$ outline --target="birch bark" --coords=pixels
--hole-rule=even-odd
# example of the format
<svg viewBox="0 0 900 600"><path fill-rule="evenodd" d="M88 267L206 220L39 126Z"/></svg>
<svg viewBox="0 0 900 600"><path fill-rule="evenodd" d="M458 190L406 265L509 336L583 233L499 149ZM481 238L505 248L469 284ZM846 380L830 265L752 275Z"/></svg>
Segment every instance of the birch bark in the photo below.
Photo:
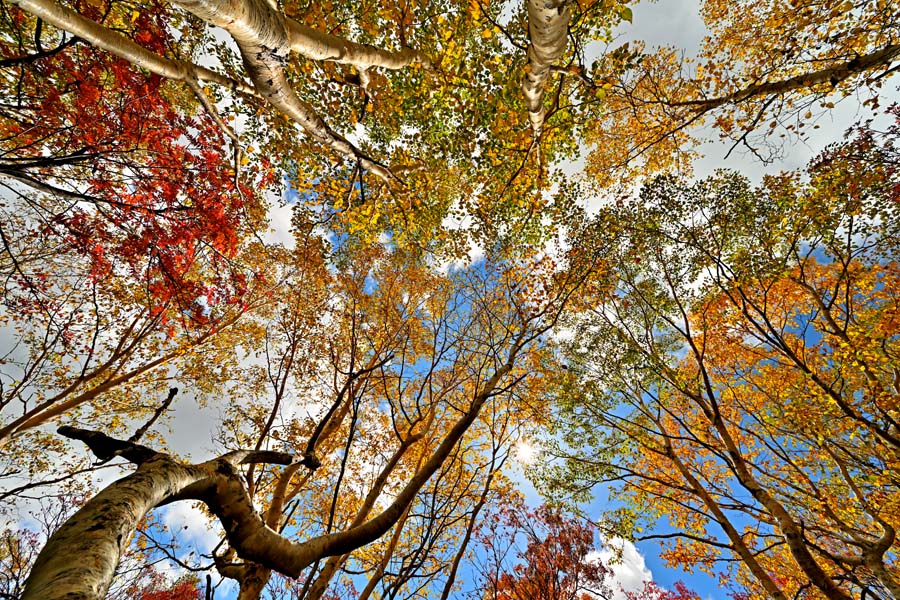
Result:
<svg viewBox="0 0 900 600"><path fill-rule="evenodd" d="M550 74L552 64L563 56L567 45L568 24L571 17L568 0L527 0L529 37L530 42L527 53L528 65L522 88L529 114L534 139L538 141L543 131L545 116L543 105L546 84Z"/></svg>
<svg viewBox="0 0 900 600"><path fill-rule="evenodd" d="M186 62L163 57L141 46L122 34L84 17L73 10L49 0L10 0L11 3L51 24L84 40L96 47L109 52L137 66L163 77L187 83L197 80L218 84L248 95L257 96L256 91L246 83L234 80L206 68Z"/></svg>
<svg viewBox="0 0 900 600"><path fill-rule="evenodd" d="M203 67L158 55L140 46L125 36L50 0L12 0L14 4L50 23L132 63L164 77L196 85L196 80L213 82L247 94L261 97L300 126L317 142L344 156L359 162L362 167L385 181L395 179L389 168L367 156L351 142L330 128L314 108L297 96L286 77L285 68L293 51L315 60L325 60L354 65L362 70L372 67L400 69L415 63L430 68L431 62L421 53L409 48L394 52L355 42L315 30L290 19L263 0L182 0L175 3L208 23L224 28L236 42L253 85L235 81Z"/></svg>

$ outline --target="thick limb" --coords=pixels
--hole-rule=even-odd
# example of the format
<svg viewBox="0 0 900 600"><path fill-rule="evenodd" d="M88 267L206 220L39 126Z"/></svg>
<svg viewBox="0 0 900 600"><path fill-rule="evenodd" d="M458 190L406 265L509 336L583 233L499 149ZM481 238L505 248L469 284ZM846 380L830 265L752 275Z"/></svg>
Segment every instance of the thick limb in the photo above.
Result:
<svg viewBox="0 0 900 600"><path fill-rule="evenodd" d="M528 67L522 87L531 123L534 139L539 140L543 130L545 114L543 103L546 84L550 74L553 63L561 58L566 48L570 12L567 0L527 0L529 38L530 42L527 53L528 57Z"/></svg>

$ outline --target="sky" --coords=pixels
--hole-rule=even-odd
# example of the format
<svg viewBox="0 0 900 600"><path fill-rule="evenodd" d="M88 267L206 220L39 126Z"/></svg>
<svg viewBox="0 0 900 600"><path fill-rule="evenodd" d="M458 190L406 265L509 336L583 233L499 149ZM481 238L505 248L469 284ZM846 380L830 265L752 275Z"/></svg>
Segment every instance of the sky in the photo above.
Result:
<svg viewBox="0 0 900 600"><path fill-rule="evenodd" d="M866 115L858 102L851 98L841 103L820 123L821 127L805 143L792 145L786 149L782 160L772 165L763 165L743 152L735 152L726 159L727 145L712 139L703 146L704 156L695 163L695 172L698 177L706 176L721 168L737 169L757 182L764 174L802 167L828 143L836 141L849 126ZM622 25L619 32L621 40L645 40L649 45L673 45L691 54L698 50L705 32L697 0L661 0L655 3L642 3L634 6L632 23ZM173 406L174 414L168 425L172 433L166 437L173 452L202 460L218 452L210 425L222 422L215 405L200 407L189 394L180 394ZM637 589L642 581L649 578L666 587L671 587L676 580L682 579L705 598L726 598L724 594L711 579L701 576L690 576L666 569L656 554L654 544L640 544L636 547L628 543L611 541L624 544L623 562L612 567L619 581L627 589ZM200 511L190 503L180 502L162 509L161 518L171 529L181 531L180 538L189 552L194 545L200 552L209 551L218 541L217 533L202 526L205 520ZM270 214L271 231L266 241L291 243L290 226L291 205L275 205ZM535 504L541 501L534 489L525 479L520 477L521 486L529 501ZM602 499L588 507L589 512L603 510ZM598 558L607 560L612 553L607 549L598 551Z"/></svg>
<svg viewBox="0 0 900 600"><path fill-rule="evenodd" d="M734 151L726 158L730 146L711 136L701 149L703 156L694 163L695 177L702 178L722 168L738 170L757 183L765 174L801 168L828 144L838 140L846 129L868 115L856 99L850 98L840 103L820 121L820 128L814 131L806 141L787 145L780 160L766 166L745 151ZM617 43L642 39L649 47L670 45L682 49L690 56L698 51L706 31L700 12L700 3L696 0L661 0L657 2L643 2L634 6L632 23L623 23L618 32ZM643 581L650 579L665 587L672 588L676 581L682 580L706 599L714 600L728 597L715 580L703 574L689 574L666 568L658 556L658 545L650 542L635 544L622 540L609 540L623 547L622 561L611 566L620 585L627 590L639 590ZM172 450L199 458L215 454L212 429L200 435L200 424L220 423L215 406L199 407L190 397L184 396L175 404L175 417L171 422L172 434L168 437ZM179 503L164 509L163 521L173 529L184 531L182 538L186 545L209 549L218 541L215 532L197 525L203 522L202 513L190 504ZM286 203L274 207L270 213L271 231L266 241L293 244L289 229L292 206ZM541 498L524 476L518 475L521 488L532 505L540 504ZM601 494L586 510L589 515L597 517L604 508L604 500ZM609 560L613 553L606 547L596 553L600 560ZM570 172L578 171L580 165L574 162L565 169ZM476 248L469 257L476 261L481 254ZM224 586L218 597L227 596Z"/></svg>

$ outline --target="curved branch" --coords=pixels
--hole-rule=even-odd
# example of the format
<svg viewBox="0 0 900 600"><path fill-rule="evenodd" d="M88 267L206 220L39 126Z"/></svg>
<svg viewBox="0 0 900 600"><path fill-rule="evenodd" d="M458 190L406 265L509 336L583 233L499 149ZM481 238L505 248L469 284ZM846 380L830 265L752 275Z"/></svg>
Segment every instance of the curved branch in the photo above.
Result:
<svg viewBox="0 0 900 600"><path fill-rule="evenodd" d="M374 67L396 70L415 64L421 65L427 69L433 68L429 57L418 51L407 48L394 52L368 45L356 43L337 36L318 31L292 19L285 19L292 50L310 59L336 62L355 66L359 69Z"/></svg>
<svg viewBox="0 0 900 600"><path fill-rule="evenodd" d="M183 465L165 454L134 443L114 439L101 433L67 427L59 429L61 434L84 441L100 458L119 455L140 465L135 472L111 484L88 502L52 535L38 557L27 582L23 600L53 600L67 598L100 599L105 595L121 555L134 533L138 524L151 509L179 500L193 499L203 501L221 523L229 544L243 560L256 563L295 578L311 564L324 557L348 553L381 537L401 518L420 490L445 461L478 416L482 407L496 392L498 384L510 372L518 354L529 339L529 329L524 329L512 342L507 359L480 388L468 409L450 429L437 447L384 511L365 523L341 532L318 536L296 544L268 527L254 507L236 465L254 462L269 462L292 465L295 459L289 454L265 451L238 451L199 465ZM72 556L79 556L79 561L73 565Z"/></svg>
<svg viewBox="0 0 900 600"><path fill-rule="evenodd" d="M288 81L285 71L293 46L287 18L263 0L175 0L176 4L208 23L224 28L236 42L249 76L256 89L269 103L302 127L313 139L340 154L358 161L363 167L386 182L395 178L388 168L368 157L350 141L332 130L311 105L299 98Z"/></svg>

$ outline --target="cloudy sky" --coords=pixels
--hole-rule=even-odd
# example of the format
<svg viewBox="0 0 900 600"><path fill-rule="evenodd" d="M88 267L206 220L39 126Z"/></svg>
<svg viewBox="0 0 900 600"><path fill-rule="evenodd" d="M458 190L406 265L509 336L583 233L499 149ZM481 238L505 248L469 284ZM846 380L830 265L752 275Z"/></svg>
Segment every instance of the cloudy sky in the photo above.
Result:
<svg viewBox="0 0 900 600"><path fill-rule="evenodd" d="M711 137L702 150L704 156L695 163L695 176L704 177L721 168L738 170L757 182L765 174L802 167L829 143L837 141L849 126L871 115L852 97L842 102L819 122L820 128L814 131L806 142L793 144L785 148L780 160L766 166L747 153L735 150L726 158L730 145ZM698 52L706 30L700 15L700 3L696 0L661 0L653 3L644 2L634 7L632 24L624 23L619 32L618 42L644 40L649 47L667 45L683 49L689 56ZM614 540L615 544L622 546L622 561L612 566L618 581L627 590L639 590L644 580L651 579L664 586L670 587L678 580L683 580L705 598L727 598L713 579L701 574L691 575L666 569L658 558L656 543L642 543L637 547L623 540ZM215 450L211 431L205 431L202 425L220 422L216 407L199 408L188 396L182 396L182 401L176 404L176 414L172 422L173 434L169 439L173 450L199 458L211 455ZM272 229L268 241L291 243L290 226L291 205L273 208L270 216ZM174 529L179 529L179 524L196 523L200 513L189 505L182 503L166 509L164 521ZM199 529L185 534L192 542L208 550L217 540L214 533ZM541 500L528 483L522 480L522 485L531 502L537 503ZM598 558L609 560L614 552L605 548L597 553ZM603 501L597 501L590 508L598 517L603 508ZM575 171L579 166L572 164L569 170Z"/></svg>
<svg viewBox="0 0 900 600"><path fill-rule="evenodd" d="M841 103L820 123L820 127L807 142L787 148L781 161L770 166L763 165L745 153L735 152L726 160L727 145L711 139L703 148L705 156L696 163L696 174L702 177L722 167L738 170L757 180L765 173L801 167L828 143L836 141L849 126L869 115L851 98ZM705 33L705 27L699 15L699 3L695 0L661 0L655 3L644 3L633 7L633 24L624 24L620 31L620 40L645 40L649 45L672 45L692 54L697 51ZM217 406L199 407L190 395L181 393L174 406L174 417L170 422L172 433L168 438L171 451L201 460L219 452L213 440L213 426L222 421ZM611 542L622 545L622 562L612 566L621 585L627 589L638 589L644 580L652 578L662 585L671 586L677 579L683 579L703 595L712 598L724 598L725 594L717 588L715 582L702 576L691 576L667 570L660 563L653 544L641 544L637 546L618 540ZM188 503L178 503L164 509L161 520L172 529L182 531L180 538L187 545L195 545L200 552L208 552L218 540L216 534L200 525L204 520L200 511ZM286 205L274 208L271 214L272 230L269 241L289 242L291 238L289 231L291 207ZM532 488L525 481L523 485L533 503L539 501ZM610 560L613 551L606 549L598 552L597 558ZM598 513L603 507L599 501L590 508Z"/></svg>

